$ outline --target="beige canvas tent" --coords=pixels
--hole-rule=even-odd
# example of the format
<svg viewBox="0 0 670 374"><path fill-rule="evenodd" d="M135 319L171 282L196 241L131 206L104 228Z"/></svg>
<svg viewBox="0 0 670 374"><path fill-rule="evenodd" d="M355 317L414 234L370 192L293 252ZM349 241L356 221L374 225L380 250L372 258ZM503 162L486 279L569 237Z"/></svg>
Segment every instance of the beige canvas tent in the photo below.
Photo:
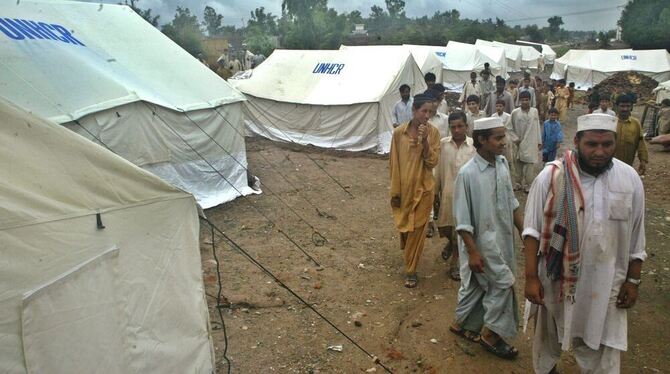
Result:
<svg viewBox="0 0 670 374"><path fill-rule="evenodd" d="M194 198L88 140L54 123L46 122L0 99L0 156L4 166L0 170L0 346L0 372L6 374L42 373L57 374L88 373L124 374L131 373L212 373L214 359L208 324L208 313L201 273L197 209Z"/></svg>

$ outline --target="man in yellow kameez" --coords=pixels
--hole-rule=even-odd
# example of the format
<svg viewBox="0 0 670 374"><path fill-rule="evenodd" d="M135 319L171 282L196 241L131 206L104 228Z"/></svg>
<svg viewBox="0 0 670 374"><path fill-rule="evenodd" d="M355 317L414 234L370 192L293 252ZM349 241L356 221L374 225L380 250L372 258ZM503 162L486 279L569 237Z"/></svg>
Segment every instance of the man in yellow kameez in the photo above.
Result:
<svg viewBox="0 0 670 374"><path fill-rule="evenodd" d="M567 86L566 88L566 83L565 79L561 79L556 90L556 102L555 106L559 113L559 121L563 124L565 124L567 120L568 100L570 96L570 92Z"/></svg>
<svg viewBox="0 0 670 374"><path fill-rule="evenodd" d="M631 96L626 95L622 95L617 98L618 114L616 146L614 157L624 162L629 165L633 166L636 152L639 159L639 166L638 171L641 176L645 173L648 160L648 152L644 137L643 131L639 121L635 118L631 117L631 112L633 104Z"/></svg>
<svg viewBox="0 0 670 374"><path fill-rule="evenodd" d="M391 197L391 203L395 225L400 234L400 246L404 253L405 271L406 276L405 286L409 288L415 288L418 280L416 270L424 245L429 218L433 205L435 183L432 170L438 163L440 147L440 135L438 130L428 122L432 114L433 97L425 94L415 95L412 109L413 117L410 121L399 126L393 132L390 157Z"/></svg>

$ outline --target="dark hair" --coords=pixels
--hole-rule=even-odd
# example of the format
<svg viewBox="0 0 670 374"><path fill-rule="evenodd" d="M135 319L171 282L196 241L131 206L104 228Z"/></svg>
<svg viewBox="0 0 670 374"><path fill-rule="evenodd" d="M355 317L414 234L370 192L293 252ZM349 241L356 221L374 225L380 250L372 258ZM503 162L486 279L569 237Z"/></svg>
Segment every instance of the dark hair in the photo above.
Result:
<svg viewBox="0 0 670 374"><path fill-rule="evenodd" d="M473 102L480 103L480 99L479 96L475 95L469 95L466 100L466 104L470 102Z"/></svg>
<svg viewBox="0 0 670 374"><path fill-rule="evenodd" d="M424 80L427 82L435 82L436 80L436 76L434 73L430 72L429 72L424 75Z"/></svg>
<svg viewBox="0 0 670 374"><path fill-rule="evenodd" d="M526 98L531 99L531 95L529 91L523 91L519 93L519 99L521 99Z"/></svg>
<svg viewBox="0 0 670 374"><path fill-rule="evenodd" d="M450 125L452 121L455 121L460 119L464 121L467 127L467 118L464 112L462 111L455 111L450 114L448 118L448 122Z"/></svg>
<svg viewBox="0 0 670 374"><path fill-rule="evenodd" d="M504 106L506 103L505 104L505 100L502 99L498 99L495 104L497 105L500 104Z"/></svg>
<svg viewBox="0 0 670 374"><path fill-rule="evenodd" d="M557 110L555 107L553 107L549 109L548 113L550 114L555 113L555 114L559 114L558 108Z"/></svg>
<svg viewBox="0 0 670 374"><path fill-rule="evenodd" d="M482 138L487 139L491 136L492 132L492 129L487 129L483 130L477 130L473 131L472 136L473 140L473 144L476 149L478 149L482 147L482 145L479 140L479 137L484 137Z"/></svg>
<svg viewBox="0 0 670 374"><path fill-rule="evenodd" d="M477 74L477 73L473 71L470 73L470 77L472 77L474 75L476 78Z"/></svg>
<svg viewBox="0 0 670 374"><path fill-rule="evenodd" d="M424 104L433 102L437 99L435 97L429 94L423 93L419 94L418 94L413 97L413 108L416 110L420 109Z"/></svg>
<svg viewBox="0 0 670 374"><path fill-rule="evenodd" d="M600 96L599 101L601 101L605 100L610 101L611 99L609 94L604 94Z"/></svg>
<svg viewBox="0 0 670 374"><path fill-rule="evenodd" d="M661 105L666 106L670 106L670 99L664 99L661 101Z"/></svg>
<svg viewBox="0 0 670 374"><path fill-rule="evenodd" d="M575 87L575 83L574 82L570 82L569 85L571 87Z"/></svg>
<svg viewBox="0 0 670 374"><path fill-rule="evenodd" d="M633 98L628 94L623 94L618 97L616 101L617 105L624 103L634 104L633 103Z"/></svg>
<svg viewBox="0 0 670 374"><path fill-rule="evenodd" d="M399 91L408 90L410 90L410 86L406 84L402 84L399 88Z"/></svg>

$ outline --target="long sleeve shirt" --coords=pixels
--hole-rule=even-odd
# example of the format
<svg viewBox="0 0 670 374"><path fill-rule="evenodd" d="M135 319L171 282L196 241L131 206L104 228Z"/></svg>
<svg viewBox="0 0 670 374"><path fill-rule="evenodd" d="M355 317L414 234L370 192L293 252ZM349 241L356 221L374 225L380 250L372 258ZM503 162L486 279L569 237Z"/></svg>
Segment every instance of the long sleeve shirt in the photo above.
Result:
<svg viewBox="0 0 670 374"><path fill-rule="evenodd" d="M518 88L518 91L516 103L517 106L520 106L520 94L525 91L529 92L531 96L530 106L536 109L537 105L535 89L534 88L529 86L528 88L522 86Z"/></svg>
<svg viewBox="0 0 670 374"><path fill-rule="evenodd" d="M648 162L648 151L647 146L644 140L644 135L639 121L636 118L630 117L626 120L618 119L617 128L617 132L616 147L614 157L632 166L633 164L636 152L640 161Z"/></svg>
<svg viewBox="0 0 670 374"><path fill-rule="evenodd" d="M457 175L461 167L473 157L476 152L474 147L472 138L466 137L465 141L459 146L453 141L452 137L448 137L441 140L441 149L439 165L435 169L436 194L440 195L440 208L437 223L438 227L456 226L453 216L453 201L454 183Z"/></svg>
<svg viewBox="0 0 670 374"><path fill-rule="evenodd" d="M400 100L394 105L392 116L393 122L393 127L396 127L404 123L409 122L412 118L412 112L413 98L410 97L407 102Z"/></svg>
<svg viewBox="0 0 670 374"><path fill-rule="evenodd" d="M520 107L511 112L511 117L512 131L519 140L518 149L518 157L520 161L527 163L534 163L538 162L539 156L539 147L542 143L541 131L539 121L539 115L537 109L532 107L526 112Z"/></svg>
<svg viewBox="0 0 670 374"><path fill-rule="evenodd" d="M579 230L580 262L579 278L576 285L575 302L562 301L560 281L551 281L546 275L546 257L540 256L538 263L538 275L544 289L544 308L556 320L560 342L569 344L575 336L581 338L592 349L597 350L603 345L625 351L627 347L627 310L615 307L616 298L626 278L630 260L646 260L644 217L645 208L644 187L635 169L614 158L612 168L595 177L580 171L579 175L585 203L582 224ZM523 237L530 236L540 241L544 223L548 192L551 186L552 165L544 168L531 187L526 204Z"/></svg>
<svg viewBox="0 0 670 374"><path fill-rule="evenodd" d="M542 139L543 153L551 153L556 150L557 146L562 143L564 137L560 122L558 121L546 120L543 125Z"/></svg>
<svg viewBox="0 0 670 374"><path fill-rule="evenodd" d="M497 92L494 92L489 96L487 105L485 106L486 116L492 116L496 110L495 105L498 100L503 100L505 103L503 111L511 114L512 110L515 108L512 96L509 92L503 91L502 95L498 95Z"/></svg>
<svg viewBox="0 0 670 374"><path fill-rule="evenodd" d="M439 131L433 125L428 125L428 137L420 142L416 138L412 138L408 132L408 123L405 123L394 130L392 138L390 156L390 173L391 185L390 192L391 198L400 198L400 207L392 207L394 221L399 232L410 232L427 221L430 212L422 213L417 207L422 198L433 197L435 184L432 170L438 164L440 148L440 142ZM428 141L428 151L427 158L423 155L423 141Z"/></svg>
<svg viewBox="0 0 670 374"><path fill-rule="evenodd" d="M473 95L475 95L481 97L482 94L481 89L479 82L471 83L473 82L469 81L464 83L463 89L461 94L459 98L459 102L465 102L468 96Z"/></svg>

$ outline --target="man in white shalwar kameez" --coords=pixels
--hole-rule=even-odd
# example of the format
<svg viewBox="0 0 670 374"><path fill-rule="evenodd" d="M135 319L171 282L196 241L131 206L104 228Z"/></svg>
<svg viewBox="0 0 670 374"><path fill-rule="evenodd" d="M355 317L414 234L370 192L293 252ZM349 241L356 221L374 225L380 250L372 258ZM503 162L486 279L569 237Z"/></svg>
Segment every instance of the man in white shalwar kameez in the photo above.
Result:
<svg viewBox="0 0 670 374"><path fill-rule="evenodd" d="M605 114L590 114L578 118L578 132L574 139L576 151L566 153L563 159L548 164L535 180L528 196L523 234L526 258L526 299L537 305L533 351L533 365L536 373L554 373L562 350L572 349L582 373L620 373L620 352L627 350L627 309L634 305L637 298L642 262L646 259L644 229L644 188L636 170L613 157L615 146L616 118Z"/></svg>
<svg viewBox="0 0 670 374"><path fill-rule="evenodd" d="M528 193L529 187L536 175L537 166L540 160L539 156L542 145L542 138L538 110L530 105L530 92L524 91L519 93L519 100L522 105L511 112L511 120L512 130L517 140L517 151L514 170L516 174L514 177L514 190L522 189Z"/></svg>
<svg viewBox="0 0 670 374"><path fill-rule="evenodd" d="M514 226L521 232L523 223L519 203L514 195L507 161L502 155L505 150L505 128L501 119L496 117L488 117L474 121L473 142L478 153L459 170L455 181L453 207L456 229L460 237L459 244L461 284L459 291L455 320L449 329L454 333L470 340L480 342L482 346L499 357L511 359L517 356L518 351L503 339L511 339L516 336L519 319L517 303L514 290L516 262L514 244Z"/></svg>

